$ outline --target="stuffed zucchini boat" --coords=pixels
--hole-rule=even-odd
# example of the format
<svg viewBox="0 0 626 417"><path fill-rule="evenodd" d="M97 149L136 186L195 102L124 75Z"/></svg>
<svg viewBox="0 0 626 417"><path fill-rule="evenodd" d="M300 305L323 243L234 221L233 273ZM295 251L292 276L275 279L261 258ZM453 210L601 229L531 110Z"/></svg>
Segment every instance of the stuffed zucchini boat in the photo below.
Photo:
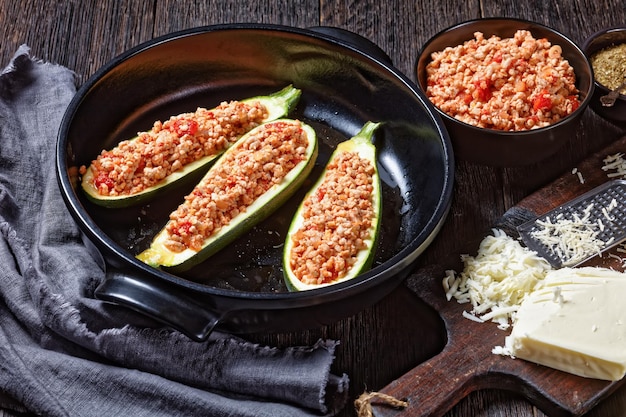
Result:
<svg viewBox="0 0 626 417"><path fill-rule="evenodd" d="M265 122L285 117L300 99L301 91L290 85L279 91L267 96L259 96L239 101L224 102L212 109L198 108L194 113L185 113L174 116L165 122L157 121L149 131L141 132L134 138L120 142L114 149L103 151L88 167L82 166L80 170L82 177L81 185L88 198L96 204L108 207L123 207L141 203L152 197L160 191L170 187L193 172L207 167L229 147L250 130Z"/></svg>
<svg viewBox="0 0 626 417"><path fill-rule="evenodd" d="M183 272L216 253L266 217L285 202L303 183L314 166L318 150L316 133L310 126L296 120L280 119L259 126L245 135L216 162L178 208L171 214L168 222L153 240L150 247L136 257L144 262L155 267L166 267L173 272Z"/></svg>
<svg viewBox="0 0 626 417"><path fill-rule="evenodd" d="M294 216L287 235L283 255L283 266L285 281L289 289L297 291L308 290L352 279L370 267L374 257L380 224L381 203L381 186L376 161L376 149L371 140L380 123L367 122L358 134L346 141L339 144L331 156L320 178L308 192Z"/></svg>

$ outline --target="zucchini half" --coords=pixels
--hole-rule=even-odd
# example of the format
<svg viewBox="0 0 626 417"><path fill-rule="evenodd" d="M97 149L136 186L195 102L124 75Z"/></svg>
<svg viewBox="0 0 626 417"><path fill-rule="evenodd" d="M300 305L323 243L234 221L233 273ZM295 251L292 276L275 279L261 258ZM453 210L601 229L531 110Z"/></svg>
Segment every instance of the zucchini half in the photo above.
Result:
<svg viewBox="0 0 626 417"><path fill-rule="evenodd" d="M381 123L367 122L358 134L350 139L339 144L331 156L327 165L319 179L308 192L296 212L288 231L283 252L283 264L284 276L287 287L292 291L310 290L345 281L353 278L370 268L374 258L380 228L382 203L380 179L376 163L376 149L371 140L374 133ZM291 266L292 250L294 246L294 235L302 228L304 220L305 202L310 198L319 198L318 190L323 187L329 164L338 158L344 152L357 152L361 158L369 160L374 165L374 172L372 176L372 194L373 218L369 230L369 238L364 241L366 247L357 253L355 262L344 274L333 281L313 284L302 282L296 275ZM324 196L330 198L337 197L328 193ZM324 229L328 233L333 233L328 229Z"/></svg>
<svg viewBox="0 0 626 417"><path fill-rule="evenodd" d="M81 185L88 199L96 204L111 208L125 207L145 202L159 192L169 188L188 175L213 163L224 151L222 151L202 158L186 165L179 170L169 175L158 183L139 192L130 195L110 196L101 195L94 184L94 175L91 164L82 177ZM246 99L240 102L248 103L260 101L268 110L268 115L262 122L272 121L286 116L296 106L302 91L290 85L281 90L267 96L258 96ZM137 140L137 136L129 140Z"/></svg>
<svg viewBox="0 0 626 417"><path fill-rule="evenodd" d="M215 170L222 166L227 159L229 153L237 153L245 143L247 138L270 125L276 123L299 123L307 136L308 144L303 160L297 163L287 174L280 183L274 185L254 201L243 211L231 219L229 223L212 235L205 239L199 251L187 248L180 252L171 251L166 245L169 238L169 233L167 229L170 220L156 236L153 240L150 247L136 256L140 260L154 267L164 267L173 272L183 272L215 254L268 216L284 203L304 182L314 167L318 152L317 135L312 127L298 121L287 119L281 119L266 123L257 127L245 135L225 152L223 157L218 160L211 168L200 183Z"/></svg>

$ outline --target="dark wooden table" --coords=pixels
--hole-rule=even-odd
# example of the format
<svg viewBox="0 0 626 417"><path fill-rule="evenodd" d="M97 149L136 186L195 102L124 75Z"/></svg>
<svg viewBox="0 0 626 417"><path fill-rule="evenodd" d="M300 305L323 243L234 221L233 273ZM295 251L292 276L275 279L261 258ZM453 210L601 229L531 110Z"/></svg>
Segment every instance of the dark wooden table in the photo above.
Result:
<svg viewBox="0 0 626 417"><path fill-rule="evenodd" d="M524 18L546 24L569 36L580 45L588 35L602 28L626 23L626 4L621 0L550 0L541 2L521 0L442 0L434 2L409 0L265 0L253 1L141 0L133 1L103 0L46 1L26 0L19 1L0 0L0 62L5 65L21 43L28 43L35 57L69 67L84 81L105 63L125 50L153 37L194 26L238 22L262 22L304 27L327 25L347 29L367 37L387 52L398 69L414 80L414 64L419 50L426 40L439 31L457 22L480 17L504 16ZM346 372L351 378L351 400L363 392L379 390L420 363L438 353L442 346L443 329L437 315L423 304L404 284L377 304L356 315L326 327L299 332L250 336L253 340L279 346L312 343L321 337L341 340L334 369L339 373ZM420 258L417 267L434 264L452 268L459 268L459 254L471 251L503 213L522 199L571 169L588 154L598 150L623 135L623 130L603 120L588 109L576 136L561 152L546 163L531 167L502 169L476 165L462 161L457 162L453 204L445 225L435 241ZM497 390L472 392L448 412L447 416L541 416L545 415L518 394ZM596 406L587 416L622 416L626 407L626 386ZM356 414L350 404L342 414L347 416Z"/></svg>

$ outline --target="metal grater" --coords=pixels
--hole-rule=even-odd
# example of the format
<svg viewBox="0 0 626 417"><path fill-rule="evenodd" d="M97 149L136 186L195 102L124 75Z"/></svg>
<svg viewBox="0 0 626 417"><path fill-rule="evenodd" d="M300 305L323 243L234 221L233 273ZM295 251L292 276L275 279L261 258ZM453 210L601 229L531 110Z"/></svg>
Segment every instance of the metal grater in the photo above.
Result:
<svg viewBox="0 0 626 417"><path fill-rule="evenodd" d="M536 252L556 268L577 266L602 252L607 250L626 240L626 180L614 180L605 183L557 208L517 227L520 236L528 248ZM575 256L570 252L559 252L554 245L548 244L534 235L536 232L549 230L541 224L547 221L554 223L561 221L574 221L577 215L581 219L587 216L584 224L588 224L598 246L594 249L588 248ZM607 212L602 209L614 206ZM559 234L553 234L554 238Z"/></svg>

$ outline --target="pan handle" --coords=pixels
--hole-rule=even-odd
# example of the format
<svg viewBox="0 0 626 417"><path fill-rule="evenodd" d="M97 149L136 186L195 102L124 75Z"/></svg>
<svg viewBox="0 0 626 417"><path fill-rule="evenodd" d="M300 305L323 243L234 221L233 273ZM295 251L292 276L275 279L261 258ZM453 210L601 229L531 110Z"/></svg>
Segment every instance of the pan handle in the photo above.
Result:
<svg viewBox="0 0 626 417"><path fill-rule="evenodd" d="M390 65L393 65L391 58L377 45L368 39L354 32L341 28L329 26L314 26L308 28L309 30L329 36L342 41L351 45L373 58Z"/></svg>
<svg viewBox="0 0 626 417"><path fill-rule="evenodd" d="M221 319L216 313L208 308L205 302L201 303L182 290L153 279L143 277L136 272L128 273L121 269L108 268L105 280L96 288L95 293L96 298L105 301L124 306L132 309L166 324L179 331L196 341L202 342L207 339Z"/></svg>

